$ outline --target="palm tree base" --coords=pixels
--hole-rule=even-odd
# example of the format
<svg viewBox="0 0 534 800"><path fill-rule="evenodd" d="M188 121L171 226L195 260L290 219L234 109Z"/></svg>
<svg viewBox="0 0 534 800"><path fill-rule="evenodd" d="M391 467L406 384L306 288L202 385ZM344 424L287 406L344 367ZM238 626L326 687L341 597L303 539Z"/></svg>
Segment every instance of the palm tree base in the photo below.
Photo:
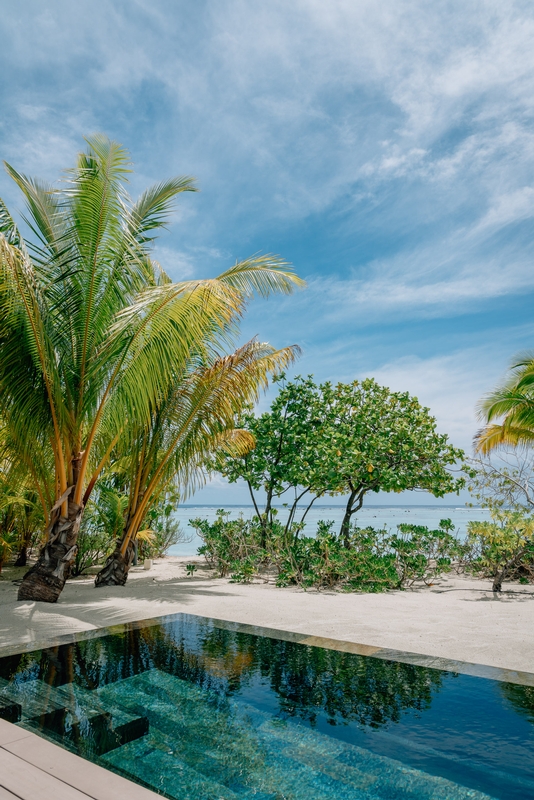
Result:
<svg viewBox="0 0 534 800"><path fill-rule="evenodd" d="M33 566L25 576L19 588L17 600L21 601L24 600L53 603L57 602L66 581L51 574L40 562Z"/></svg>
<svg viewBox="0 0 534 800"><path fill-rule="evenodd" d="M41 550L38 561L25 575L18 591L18 600L42 601L52 603L56 602L70 574L72 565L75 561L77 550L77 539L84 507L69 499L67 517L61 516L59 502L53 507L51 516L52 522L47 544Z"/></svg>
<svg viewBox="0 0 534 800"><path fill-rule="evenodd" d="M121 553L120 546L108 557L104 566L95 577L95 587L105 586L125 585L128 577L128 573L134 557L134 544L130 542L125 554Z"/></svg>

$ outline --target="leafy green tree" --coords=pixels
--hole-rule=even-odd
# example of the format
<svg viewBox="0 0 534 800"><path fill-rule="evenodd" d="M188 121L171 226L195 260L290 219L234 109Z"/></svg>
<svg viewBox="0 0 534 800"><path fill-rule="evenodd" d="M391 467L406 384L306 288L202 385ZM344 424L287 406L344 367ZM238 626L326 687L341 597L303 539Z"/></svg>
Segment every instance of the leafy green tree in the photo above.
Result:
<svg viewBox="0 0 534 800"><path fill-rule="evenodd" d="M37 562L26 575L19 589L19 599L57 601L75 559L78 533L86 503L121 434L128 425L149 420L157 404L192 360L200 364L215 353L224 352L236 332L246 302L255 291L265 295L273 291L289 292L302 283L281 260L267 255L239 263L215 279L173 283L149 256L155 236L164 227L178 194L195 189L191 177L174 178L146 190L136 202L130 201L125 186L130 168L128 151L101 135L94 135L60 189L26 177L7 165L7 170L25 196L32 239L26 244L3 202L0 209L0 415L17 444L19 460L29 464L35 452L45 453L44 463L52 462L53 476L35 475L35 490L45 498L47 486L53 486L53 496L47 508L45 543Z"/></svg>
<svg viewBox="0 0 534 800"><path fill-rule="evenodd" d="M0 572L4 562L11 558L12 553L19 552L14 566L26 566L27 551L38 531L42 530L43 510L38 496L32 486L32 477L25 465L12 458L13 453L6 438L6 431L5 427L0 430Z"/></svg>
<svg viewBox="0 0 534 800"><path fill-rule="evenodd" d="M340 535L346 537L352 517L361 509L366 495L370 492L401 492L407 490L425 490L437 498L451 492L458 492L465 484L465 477L455 477L450 469L465 456L463 451L452 446L446 435L436 432L436 420L418 400L407 393L394 392L371 379L349 384L323 385L326 424L325 429L327 440L324 457L325 481L331 493L348 494Z"/></svg>
<svg viewBox="0 0 534 800"><path fill-rule="evenodd" d="M262 544L265 548L267 531L274 522L277 510L273 508L274 501L286 501L288 512L284 528L287 535L296 519L297 507L300 502L306 502L305 510L298 521L302 523L313 504L325 491L322 458L322 449L324 445L324 427L322 393L311 377L306 378L298 377L293 382L287 382L282 374L274 379L281 387L268 412L255 416L251 409L240 417L237 424L255 437L255 447L240 458L222 454L217 463L218 469L232 483L242 478L247 484L257 517L261 522L264 533ZM257 493L263 489L265 499L262 503Z"/></svg>
<svg viewBox="0 0 534 800"><path fill-rule="evenodd" d="M256 449L240 459L225 458L218 467L231 483L241 478L246 481L258 516L267 524L273 520L273 500L291 496L286 528L295 520L297 505L306 496L310 497L302 521L316 498L326 495L348 495L340 534L349 546L348 533L352 518L361 508L367 493L383 491L425 490L437 497L460 490L465 484L464 476L455 477L451 469L465 454L450 444L447 435L436 432L436 422L428 410L407 393L393 392L370 379L349 384L315 384L311 376L283 384L269 411L256 418L251 412L240 420L240 424L255 435ZM265 504L262 510L255 492L265 490Z"/></svg>

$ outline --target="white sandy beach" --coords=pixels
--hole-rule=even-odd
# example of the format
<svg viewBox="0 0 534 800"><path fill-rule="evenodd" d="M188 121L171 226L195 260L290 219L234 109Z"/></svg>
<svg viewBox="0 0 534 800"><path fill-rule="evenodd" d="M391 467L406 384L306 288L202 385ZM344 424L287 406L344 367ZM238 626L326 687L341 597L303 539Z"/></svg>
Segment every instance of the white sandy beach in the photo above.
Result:
<svg viewBox="0 0 534 800"><path fill-rule="evenodd" d="M158 561L149 571L133 567L127 586L95 589L91 576L69 581L57 605L16 601L17 586L7 580L0 581L0 656L2 647L39 642L54 636L181 612L345 641L526 672L534 672L534 587L508 583L500 597L494 598L487 581L474 581L455 576L443 578L434 587L380 594L351 594L281 589L268 584L256 583L249 585L232 584L228 580L213 578L200 560L195 561L200 567L193 578L186 578L184 564L192 559L169 557Z"/></svg>

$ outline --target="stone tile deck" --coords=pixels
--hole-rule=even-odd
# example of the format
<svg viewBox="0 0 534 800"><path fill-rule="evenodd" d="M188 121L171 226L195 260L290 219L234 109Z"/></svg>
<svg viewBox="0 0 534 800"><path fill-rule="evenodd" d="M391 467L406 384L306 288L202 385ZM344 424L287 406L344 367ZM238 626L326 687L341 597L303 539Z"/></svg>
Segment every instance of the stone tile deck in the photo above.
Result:
<svg viewBox="0 0 534 800"><path fill-rule="evenodd" d="M155 800L160 796L72 753L32 733L0 719L0 800L89 800Z"/></svg>

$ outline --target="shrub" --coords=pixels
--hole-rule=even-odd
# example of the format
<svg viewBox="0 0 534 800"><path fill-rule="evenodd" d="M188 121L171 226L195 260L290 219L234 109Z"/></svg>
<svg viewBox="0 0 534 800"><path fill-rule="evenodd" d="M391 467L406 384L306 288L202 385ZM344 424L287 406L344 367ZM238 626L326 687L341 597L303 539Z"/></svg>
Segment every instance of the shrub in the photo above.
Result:
<svg viewBox="0 0 534 800"><path fill-rule="evenodd" d="M398 578L395 566L395 557L388 547L388 536L386 531L371 528L361 529L351 525L347 542L332 533L333 522L324 522L319 522L316 537L303 537L295 540L278 554L277 563L278 575L277 586L297 585L306 588L339 588L349 591L381 591L398 584Z"/></svg>
<svg viewBox="0 0 534 800"><path fill-rule="evenodd" d="M491 512L492 522L469 522L467 544L469 548L468 571L477 576L489 577L493 579L492 591L501 592L503 580L518 580L526 584L534 579L534 519L531 515L517 511L513 511L494 508Z"/></svg>
<svg viewBox="0 0 534 800"><path fill-rule="evenodd" d="M399 576L400 585L410 586L417 581L422 581L429 585L438 575L450 572L454 564L463 563L467 549L453 533L454 527L450 519L445 519L440 521L438 528L432 530L425 526L410 524L402 524L397 527L398 533L389 539L389 545L396 554L396 566Z"/></svg>
<svg viewBox="0 0 534 800"><path fill-rule="evenodd" d="M301 526L297 524L288 536L283 526L275 521L269 524L264 548L265 526L256 516L247 521L241 516L235 520L229 520L229 512L219 509L214 523L198 518L189 521L204 542L197 552L206 557L208 564L222 577L230 576L235 582L248 582L256 575L264 577L269 569L273 572L278 586L296 585L305 588L335 588L347 591L376 592L413 585L415 581L429 582L439 574L450 570L453 562L462 552L462 546L453 534L451 520L443 520L437 530L430 530L423 526L401 525L395 535L384 529L350 527L347 536L340 537L332 532L333 522L319 521L316 537L300 536Z"/></svg>
<svg viewBox="0 0 534 800"><path fill-rule="evenodd" d="M214 569L220 577L227 577L230 573L236 582L248 582L256 573L262 563L266 562L268 555L267 551L261 546L263 528L257 516L250 520L245 520L241 514L236 520L229 520L230 512L218 508L215 522L211 523L207 520L197 518L189 520L190 524L197 532L204 543L198 550L199 554L205 557L210 568Z"/></svg>

